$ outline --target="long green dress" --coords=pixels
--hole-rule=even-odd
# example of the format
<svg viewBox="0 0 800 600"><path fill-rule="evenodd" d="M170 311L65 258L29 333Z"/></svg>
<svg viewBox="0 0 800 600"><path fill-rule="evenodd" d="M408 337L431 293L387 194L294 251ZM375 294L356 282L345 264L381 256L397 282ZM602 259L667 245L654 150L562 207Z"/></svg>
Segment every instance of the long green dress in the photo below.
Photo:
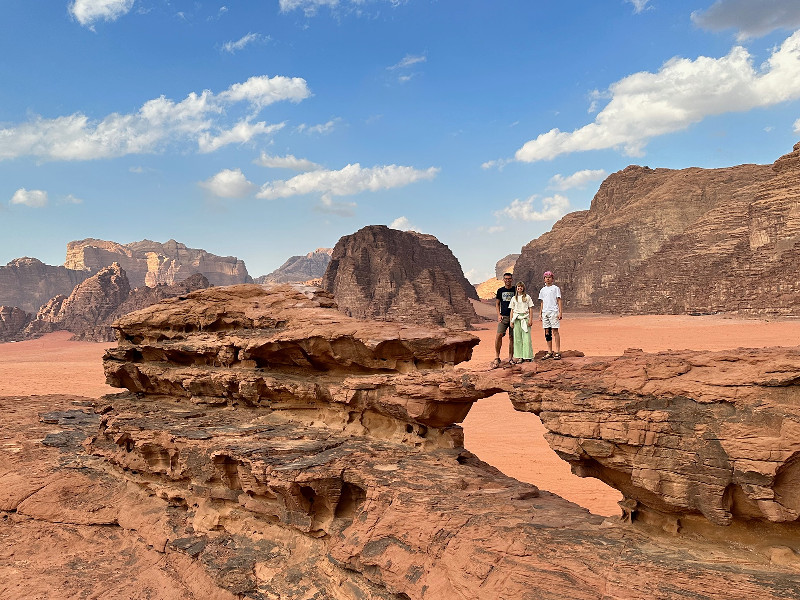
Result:
<svg viewBox="0 0 800 600"><path fill-rule="evenodd" d="M531 328L527 326L527 321L529 314L529 308L533 306L533 302L530 296L526 294L523 298L514 297L511 302L510 306L512 310L511 315L513 326L514 358L521 359L533 359L533 354L531 336Z"/></svg>

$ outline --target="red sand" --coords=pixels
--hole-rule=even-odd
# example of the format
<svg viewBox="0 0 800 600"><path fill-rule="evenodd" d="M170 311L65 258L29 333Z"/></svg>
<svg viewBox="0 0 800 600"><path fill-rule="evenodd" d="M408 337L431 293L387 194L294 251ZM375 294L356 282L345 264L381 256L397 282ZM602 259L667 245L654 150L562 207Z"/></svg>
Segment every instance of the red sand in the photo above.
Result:
<svg viewBox="0 0 800 600"><path fill-rule="evenodd" d="M567 315L562 324L562 349L578 349L589 355L619 355L627 348L639 348L651 352L669 349L719 350L740 347L793 346L800 344L800 320L767 321L735 319L717 316L631 316ZM593 479L580 479L571 474L568 466L553 453L542 437L543 427L535 414L515 412L504 393L476 403L464 423L466 446L481 458L517 479L533 483L600 514L609 515L618 514L618 492ZM113 343L70 342L70 333L58 332L33 341L0 344L0 396L62 394L94 397L120 391L105 385L101 360L105 348ZM471 365L488 367L493 356L494 324L486 324L476 332L483 340L475 350ZM534 331L534 349L544 348L544 340L537 337ZM504 345L502 357L508 356Z"/></svg>

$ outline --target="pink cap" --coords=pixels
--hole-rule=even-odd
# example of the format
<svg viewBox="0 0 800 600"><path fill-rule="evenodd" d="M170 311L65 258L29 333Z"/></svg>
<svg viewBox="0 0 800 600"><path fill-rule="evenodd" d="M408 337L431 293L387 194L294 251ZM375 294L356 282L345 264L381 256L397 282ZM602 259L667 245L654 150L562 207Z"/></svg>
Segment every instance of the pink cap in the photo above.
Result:
<svg viewBox="0 0 800 600"><path fill-rule="evenodd" d="M544 271L543 277L552 277L553 275L554 274L550 271L546 271L545 273Z"/></svg>

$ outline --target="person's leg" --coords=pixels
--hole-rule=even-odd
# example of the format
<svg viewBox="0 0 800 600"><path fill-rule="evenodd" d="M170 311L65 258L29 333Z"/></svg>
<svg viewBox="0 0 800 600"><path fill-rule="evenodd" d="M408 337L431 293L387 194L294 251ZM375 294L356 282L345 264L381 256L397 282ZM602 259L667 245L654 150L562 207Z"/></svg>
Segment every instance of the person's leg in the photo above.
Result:
<svg viewBox="0 0 800 600"><path fill-rule="evenodd" d="M502 344L503 334L501 333L497 333L495 343L496 358L498 358L499 360Z"/></svg>
<svg viewBox="0 0 800 600"><path fill-rule="evenodd" d="M548 352L552 352L553 350L552 335L552 328L548 327L544 330Z"/></svg>
<svg viewBox="0 0 800 600"><path fill-rule="evenodd" d="M516 359L520 359L524 356L524 352L523 343L524 338L521 324L518 319L514 321L513 336L513 347L514 345L513 355Z"/></svg>
<svg viewBox="0 0 800 600"><path fill-rule="evenodd" d="M508 332L509 337L508 350L508 357L509 363L513 359L515 355L514 350L515 340L514 331L514 327L509 327Z"/></svg>
<svg viewBox="0 0 800 600"><path fill-rule="evenodd" d="M530 330L521 332L521 336L523 337L523 351L522 358L529 361L533 359L532 340L531 336L532 334L532 329L528 328Z"/></svg>
<svg viewBox="0 0 800 600"><path fill-rule="evenodd" d="M553 328L553 339L555 346L555 351L556 353L560 353L560 339L559 328Z"/></svg>

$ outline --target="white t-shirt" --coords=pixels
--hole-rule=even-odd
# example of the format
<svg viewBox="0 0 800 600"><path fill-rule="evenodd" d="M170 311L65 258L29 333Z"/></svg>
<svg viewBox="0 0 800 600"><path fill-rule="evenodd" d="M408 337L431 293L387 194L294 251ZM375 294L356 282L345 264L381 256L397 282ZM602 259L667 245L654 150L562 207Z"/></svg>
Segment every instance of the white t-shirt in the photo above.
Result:
<svg viewBox="0 0 800 600"><path fill-rule="evenodd" d="M559 287L553 284L549 286L545 285L539 292L539 300L543 301L542 309L542 313L554 312L558 314L558 304L557 299L562 297Z"/></svg>
<svg viewBox="0 0 800 600"><path fill-rule="evenodd" d="M522 313L527 315L530 308L534 307L534 302L529 294L526 294L524 298L520 296L519 297L515 295L510 301L509 305L512 315L516 313Z"/></svg>

